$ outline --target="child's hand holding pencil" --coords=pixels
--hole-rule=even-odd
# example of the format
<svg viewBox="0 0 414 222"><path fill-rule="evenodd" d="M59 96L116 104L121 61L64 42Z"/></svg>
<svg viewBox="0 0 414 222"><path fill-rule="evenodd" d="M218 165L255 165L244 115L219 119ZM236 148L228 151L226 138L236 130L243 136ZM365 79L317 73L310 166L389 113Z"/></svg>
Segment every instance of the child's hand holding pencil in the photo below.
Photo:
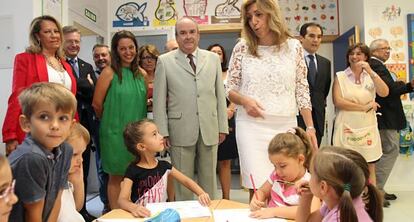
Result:
<svg viewBox="0 0 414 222"><path fill-rule="evenodd" d="M300 196L313 196L312 192L311 191L309 185L309 181L301 180L294 183L294 184L296 188L297 192Z"/></svg>

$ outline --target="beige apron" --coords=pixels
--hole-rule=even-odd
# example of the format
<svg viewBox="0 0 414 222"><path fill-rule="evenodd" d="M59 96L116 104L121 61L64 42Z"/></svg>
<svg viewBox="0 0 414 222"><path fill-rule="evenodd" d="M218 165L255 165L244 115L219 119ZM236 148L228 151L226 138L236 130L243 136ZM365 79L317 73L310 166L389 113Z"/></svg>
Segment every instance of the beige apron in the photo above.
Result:
<svg viewBox="0 0 414 222"><path fill-rule="evenodd" d="M377 123L376 113L372 109L368 112L360 111L352 111L338 110L335 123L333 142L334 145L354 150L360 153L369 162L377 161L382 155L381 143ZM356 84L351 81L343 71L337 73L337 77L341 92L344 99L360 104L365 104L371 101L375 100L375 87L371 78L366 74L361 74L361 84Z"/></svg>

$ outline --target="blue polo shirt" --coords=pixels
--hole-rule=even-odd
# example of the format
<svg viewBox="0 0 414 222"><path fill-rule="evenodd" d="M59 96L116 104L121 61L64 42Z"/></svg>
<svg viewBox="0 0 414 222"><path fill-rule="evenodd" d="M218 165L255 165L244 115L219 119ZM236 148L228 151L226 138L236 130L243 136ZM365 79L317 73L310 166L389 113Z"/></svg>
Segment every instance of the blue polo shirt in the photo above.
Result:
<svg viewBox="0 0 414 222"><path fill-rule="evenodd" d="M42 216L42 221L47 221L56 200L59 190L67 187L67 181L72 155L72 148L69 144L64 143L50 151L43 147L38 143L28 134L21 145L18 146L16 150L11 153L9 160L12 170L14 178L16 179L15 192L19 200L13 207L9 221L18 222L24 222L25 211L23 205L33 203L44 199L44 206Z"/></svg>

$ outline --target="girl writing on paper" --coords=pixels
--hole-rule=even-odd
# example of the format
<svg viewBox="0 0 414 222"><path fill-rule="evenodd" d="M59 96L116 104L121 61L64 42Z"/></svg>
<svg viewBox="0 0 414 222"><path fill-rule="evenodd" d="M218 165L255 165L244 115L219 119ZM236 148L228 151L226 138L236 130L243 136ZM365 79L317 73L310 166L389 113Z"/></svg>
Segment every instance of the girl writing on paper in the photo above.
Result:
<svg viewBox="0 0 414 222"><path fill-rule="evenodd" d="M268 147L268 154L270 162L274 165L274 169L264 184L257 191L250 204L250 209L252 210L251 217L263 219L266 218L279 217L291 219L295 219L296 212L299 201L299 196L296 191L295 182L302 180L309 181L310 175L307 170L312 154L312 145L305 131L298 127L289 129L286 133L277 134L271 141ZM313 205L315 209L320 205L316 199Z"/></svg>

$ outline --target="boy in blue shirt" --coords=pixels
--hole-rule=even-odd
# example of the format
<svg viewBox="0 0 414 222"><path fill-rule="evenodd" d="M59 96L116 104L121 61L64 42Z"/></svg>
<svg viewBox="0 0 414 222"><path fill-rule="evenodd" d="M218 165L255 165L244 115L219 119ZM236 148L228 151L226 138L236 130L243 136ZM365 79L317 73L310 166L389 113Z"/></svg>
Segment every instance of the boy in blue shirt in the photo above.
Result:
<svg viewBox="0 0 414 222"><path fill-rule="evenodd" d="M19 118L20 127L28 134L25 139L9 157L10 163L15 180L16 178L15 192L19 199L18 203L14 205L10 217L10 221L16 222L31 221L29 222L52 221L56 221L60 208L62 191L67 185L68 172L72 154L72 148L65 141L69 134L74 121L74 117L77 103L73 94L61 84L44 82L42 83L36 83L22 92L19 96L19 101L22 108L22 114Z"/></svg>

